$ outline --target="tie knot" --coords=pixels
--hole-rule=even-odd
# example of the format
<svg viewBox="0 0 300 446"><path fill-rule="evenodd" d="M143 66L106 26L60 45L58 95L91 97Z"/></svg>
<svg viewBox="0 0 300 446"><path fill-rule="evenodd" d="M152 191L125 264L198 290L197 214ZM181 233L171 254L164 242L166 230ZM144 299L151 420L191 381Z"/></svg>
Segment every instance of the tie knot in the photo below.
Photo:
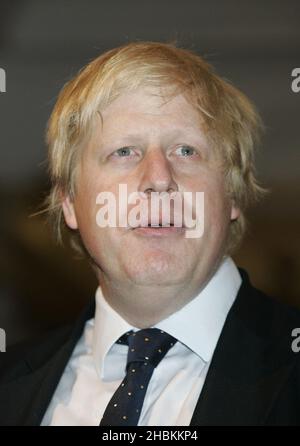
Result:
<svg viewBox="0 0 300 446"><path fill-rule="evenodd" d="M129 345L127 361L127 366L133 362L140 362L146 365L150 364L154 367L156 367L170 349L177 341L176 339L167 333L157 328L150 328L146 329L143 329L136 332L130 331L121 337L118 342Z"/></svg>

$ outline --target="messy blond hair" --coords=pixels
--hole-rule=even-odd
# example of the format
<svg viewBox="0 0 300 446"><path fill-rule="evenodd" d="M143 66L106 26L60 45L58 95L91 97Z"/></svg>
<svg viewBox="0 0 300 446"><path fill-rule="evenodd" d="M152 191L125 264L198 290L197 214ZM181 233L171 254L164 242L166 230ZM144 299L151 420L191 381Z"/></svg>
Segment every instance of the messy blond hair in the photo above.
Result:
<svg viewBox="0 0 300 446"><path fill-rule="evenodd" d="M264 191L258 184L255 176L254 153L261 125L260 119L254 107L244 94L216 74L213 67L192 51L180 48L173 44L154 42L135 42L107 51L91 62L63 87L50 118L47 133L47 141L49 149L49 167L52 185L48 200L48 211L56 234L61 240L62 229L66 227L63 216L61 202L64 195L69 194L73 199L76 192L76 170L80 153L91 135L96 115L124 92L132 91L142 86L173 87L172 95L180 93L185 94L198 110L208 136L222 157L228 192L241 212L240 217L231 223L227 246L227 253L231 253L238 245L245 231L245 212L250 203L254 202ZM72 231L75 236L75 244L80 247L80 236Z"/></svg>

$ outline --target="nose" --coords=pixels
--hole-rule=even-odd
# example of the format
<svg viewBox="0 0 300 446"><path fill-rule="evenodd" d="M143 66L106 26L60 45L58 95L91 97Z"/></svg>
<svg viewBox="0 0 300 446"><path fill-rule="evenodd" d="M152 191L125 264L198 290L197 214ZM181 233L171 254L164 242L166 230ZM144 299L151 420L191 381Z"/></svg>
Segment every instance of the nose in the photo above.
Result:
<svg viewBox="0 0 300 446"><path fill-rule="evenodd" d="M145 193L156 192L174 192L178 191L178 186L173 177L172 167L168 161L164 152L158 147L153 147L147 151L142 164L142 175L139 187L140 191Z"/></svg>

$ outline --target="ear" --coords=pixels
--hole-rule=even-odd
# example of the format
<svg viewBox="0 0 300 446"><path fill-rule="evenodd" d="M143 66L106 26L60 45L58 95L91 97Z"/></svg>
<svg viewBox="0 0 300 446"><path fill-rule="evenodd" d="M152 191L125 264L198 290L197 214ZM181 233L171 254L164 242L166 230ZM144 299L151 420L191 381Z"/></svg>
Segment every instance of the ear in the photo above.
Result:
<svg viewBox="0 0 300 446"><path fill-rule="evenodd" d="M235 203L233 199L231 207L231 221L237 220L240 216L241 212L239 208Z"/></svg>
<svg viewBox="0 0 300 446"><path fill-rule="evenodd" d="M74 230L78 229L78 225L75 211L74 204L69 195L67 195L63 198L62 203L62 207L65 220L66 223L69 228Z"/></svg>

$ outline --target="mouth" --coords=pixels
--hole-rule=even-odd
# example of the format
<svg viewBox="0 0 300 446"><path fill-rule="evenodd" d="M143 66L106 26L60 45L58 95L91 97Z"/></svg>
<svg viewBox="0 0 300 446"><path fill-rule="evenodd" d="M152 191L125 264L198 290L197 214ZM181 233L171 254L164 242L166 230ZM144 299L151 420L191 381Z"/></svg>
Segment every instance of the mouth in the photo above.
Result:
<svg viewBox="0 0 300 446"><path fill-rule="evenodd" d="M139 226L135 228L132 228L134 233L138 235L149 237L155 237L176 236L181 235L185 233L185 229L184 227L180 227L174 226L173 222L169 224L164 224L160 223L155 225L150 223L146 226Z"/></svg>

